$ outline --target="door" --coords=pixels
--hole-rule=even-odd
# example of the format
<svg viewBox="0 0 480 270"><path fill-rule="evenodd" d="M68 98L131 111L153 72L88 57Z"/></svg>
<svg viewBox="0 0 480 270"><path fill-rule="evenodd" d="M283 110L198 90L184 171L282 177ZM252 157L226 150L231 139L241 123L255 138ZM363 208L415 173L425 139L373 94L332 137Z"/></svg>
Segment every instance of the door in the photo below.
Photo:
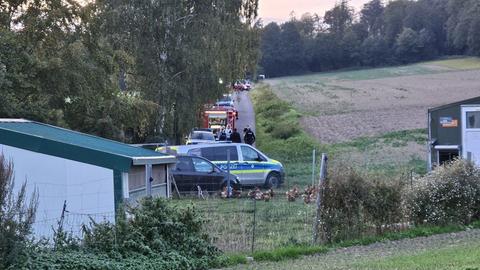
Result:
<svg viewBox="0 0 480 270"><path fill-rule="evenodd" d="M249 185L263 185L265 182L264 176L265 172L265 161L261 155L254 149L250 146L242 145L241 148L242 157L242 161L240 162L240 166L242 171L242 175L245 179L245 183Z"/></svg>
<svg viewBox="0 0 480 270"><path fill-rule="evenodd" d="M480 105L469 105L465 106L462 106L462 158L473 161L475 164L480 165Z"/></svg>
<svg viewBox="0 0 480 270"><path fill-rule="evenodd" d="M188 192L193 191L192 188L195 184L197 180L196 179L196 174L194 170L191 158L187 157L183 157L179 156L175 168L172 173L175 180L177 186L180 192Z"/></svg>

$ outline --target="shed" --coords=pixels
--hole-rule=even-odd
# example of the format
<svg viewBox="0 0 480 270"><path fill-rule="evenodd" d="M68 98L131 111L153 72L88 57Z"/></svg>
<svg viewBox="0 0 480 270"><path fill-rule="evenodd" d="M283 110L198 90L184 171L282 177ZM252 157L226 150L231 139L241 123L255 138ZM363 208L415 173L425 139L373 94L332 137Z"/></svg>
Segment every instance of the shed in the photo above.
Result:
<svg viewBox="0 0 480 270"><path fill-rule="evenodd" d="M476 97L470 99L464 100L430 109L428 111L428 121L429 125L428 134L428 169L430 170L436 166L453 159L457 157L461 157L474 162L480 166L480 97Z"/></svg>
<svg viewBox="0 0 480 270"><path fill-rule="evenodd" d="M173 156L134 146L50 125L23 119L0 119L0 152L9 160L13 161L15 177L15 190L19 188L23 182L27 181L27 190L29 194L37 189L39 201L35 223L33 227L36 236L51 236L60 219L65 225L65 229L75 234L80 233L80 226L92 219L114 221L116 209L122 202L134 201L148 193L157 196L170 197L169 167L177 161Z"/></svg>

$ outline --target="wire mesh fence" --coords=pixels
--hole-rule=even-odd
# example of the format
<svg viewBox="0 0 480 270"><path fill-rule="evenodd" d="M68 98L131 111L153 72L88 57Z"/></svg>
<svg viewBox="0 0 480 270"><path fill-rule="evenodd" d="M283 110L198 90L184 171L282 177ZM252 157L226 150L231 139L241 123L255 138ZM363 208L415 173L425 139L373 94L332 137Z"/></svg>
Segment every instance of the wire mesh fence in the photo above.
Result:
<svg viewBox="0 0 480 270"><path fill-rule="evenodd" d="M216 246L226 252L249 252L257 250L268 250L287 245L298 244L306 244L311 243L315 210L315 204L306 204L301 200L294 202L288 202L284 196L267 201L248 199L211 199L194 201L200 214L206 220L205 225L205 230L209 235Z"/></svg>

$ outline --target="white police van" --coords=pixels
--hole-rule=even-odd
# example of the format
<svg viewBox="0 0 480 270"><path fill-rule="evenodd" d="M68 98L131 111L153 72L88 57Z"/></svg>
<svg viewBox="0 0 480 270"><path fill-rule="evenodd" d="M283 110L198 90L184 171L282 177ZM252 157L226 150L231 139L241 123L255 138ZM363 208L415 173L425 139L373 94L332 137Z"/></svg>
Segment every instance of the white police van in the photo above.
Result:
<svg viewBox="0 0 480 270"><path fill-rule="evenodd" d="M230 172L238 177L241 185L248 186L255 186L264 185L268 187L279 187L283 181L284 175L284 170L283 165L279 162L269 158L261 152L248 144L236 143L220 143L218 144L204 144L188 145L161 147L156 151L169 151L174 153L200 156L209 160L215 164L223 170L227 171L227 163L228 161L227 152L230 152Z"/></svg>

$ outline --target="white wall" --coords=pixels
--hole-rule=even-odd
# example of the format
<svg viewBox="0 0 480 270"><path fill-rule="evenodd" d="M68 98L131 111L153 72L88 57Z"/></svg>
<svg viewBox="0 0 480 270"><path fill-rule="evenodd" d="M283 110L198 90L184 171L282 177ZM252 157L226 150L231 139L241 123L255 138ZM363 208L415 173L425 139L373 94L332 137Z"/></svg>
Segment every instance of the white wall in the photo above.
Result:
<svg viewBox="0 0 480 270"><path fill-rule="evenodd" d="M76 235L80 235L82 224L90 221L89 216L98 221L106 220L114 221L114 204L113 171L109 169L25 150L0 144L0 151L7 159L11 159L14 163L15 181L15 188L17 192L22 183L26 180L29 195L36 188L39 194L39 201L34 228L35 235L50 237L52 233L52 226L56 229L61 215L64 202L66 199L66 211L64 222L64 229L72 232Z"/></svg>

